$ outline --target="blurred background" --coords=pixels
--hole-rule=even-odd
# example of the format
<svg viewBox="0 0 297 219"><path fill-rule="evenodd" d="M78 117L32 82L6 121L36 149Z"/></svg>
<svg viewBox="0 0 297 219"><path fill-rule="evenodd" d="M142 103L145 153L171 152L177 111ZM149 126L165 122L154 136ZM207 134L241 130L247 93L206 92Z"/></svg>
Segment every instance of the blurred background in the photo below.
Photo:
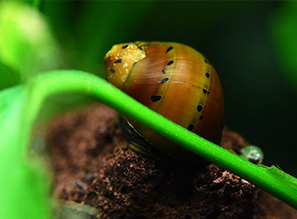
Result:
<svg viewBox="0 0 297 219"><path fill-rule="evenodd" d="M114 44L137 41L170 41L183 43L196 49L206 56L212 63L220 76L225 98L225 123L227 127L238 132L252 144L261 147L265 154L264 165L274 164L292 175L297 176L296 158L297 144L295 137L297 120L296 112L297 86L297 2L266 1L262 2L234 1L230 2L216 1L119 1L43 1L36 7L44 18L60 54L59 66L50 68L59 68L83 70L104 77L103 60L104 55ZM31 6L33 1L25 1L24 3Z"/></svg>

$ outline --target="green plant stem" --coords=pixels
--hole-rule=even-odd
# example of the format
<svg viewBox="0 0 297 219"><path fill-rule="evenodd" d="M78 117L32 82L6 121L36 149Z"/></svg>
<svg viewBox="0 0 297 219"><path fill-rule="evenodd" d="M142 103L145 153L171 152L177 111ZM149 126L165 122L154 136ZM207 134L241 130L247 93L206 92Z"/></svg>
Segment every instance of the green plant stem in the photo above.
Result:
<svg viewBox="0 0 297 219"><path fill-rule="evenodd" d="M73 92L84 93L93 97L98 101L115 109L122 114L132 118L164 136L179 144L185 148L247 180L257 186L292 206L297 208L297 191L295 187L282 178L270 172L265 168L257 166L222 148L185 129L156 113L139 103L104 80L93 75L77 71L56 71L39 76L32 82L31 91L32 96L28 113L31 125L35 116L39 110L44 99L51 95L63 92Z"/></svg>

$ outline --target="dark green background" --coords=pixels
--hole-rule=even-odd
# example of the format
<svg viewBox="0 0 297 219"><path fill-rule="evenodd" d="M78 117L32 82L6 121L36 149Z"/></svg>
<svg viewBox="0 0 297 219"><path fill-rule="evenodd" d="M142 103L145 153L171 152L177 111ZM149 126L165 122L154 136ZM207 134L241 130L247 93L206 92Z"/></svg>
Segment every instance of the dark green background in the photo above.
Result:
<svg viewBox="0 0 297 219"><path fill-rule="evenodd" d="M220 76L224 92L226 113L225 122L229 128L235 130L247 139L251 144L255 144L263 149L265 155L264 164L268 165L276 164L285 171L297 176L296 159L297 145L295 136L297 120L296 111L296 85L288 75L296 73L286 67L284 60L289 60L281 46L295 42L286 41L286 33L283 39L279 37L276 23L282 16L281 12L286 9L288 2L237 2L175 1L84 1L77 2L67 1L46 1L41 3L39 10L45 14L54 33L64 52L64 68L71 68L88 71L103 76L103 56L114 44L126 42L141 41L173 41L183 43L193 47L205 55L212 63ZM297 25L291 29L296 29Z"/></svg>

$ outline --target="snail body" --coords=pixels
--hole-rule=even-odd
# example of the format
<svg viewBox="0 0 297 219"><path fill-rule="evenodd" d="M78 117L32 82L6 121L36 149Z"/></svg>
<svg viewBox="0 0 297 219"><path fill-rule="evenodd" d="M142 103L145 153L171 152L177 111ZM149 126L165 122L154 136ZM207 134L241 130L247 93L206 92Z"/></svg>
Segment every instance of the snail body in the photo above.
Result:
<svg viewBox="0 0 297 219"><path fill-rule="evenodd" d="M141 103L172 121L208 140L219 145L221 139L223 124L224 109L223 100L223 94L219 78L215 70L208 60L202 54L188 46L179 43L147 42L136 42L116 45L106 54L104 62L105 66L106 77L108 81ZM178 157L184 156L187 157L190 153L179 146L168 140L144 126L126 117L128 125L132 127L137 133L153 146L166 153Z"/></svg>

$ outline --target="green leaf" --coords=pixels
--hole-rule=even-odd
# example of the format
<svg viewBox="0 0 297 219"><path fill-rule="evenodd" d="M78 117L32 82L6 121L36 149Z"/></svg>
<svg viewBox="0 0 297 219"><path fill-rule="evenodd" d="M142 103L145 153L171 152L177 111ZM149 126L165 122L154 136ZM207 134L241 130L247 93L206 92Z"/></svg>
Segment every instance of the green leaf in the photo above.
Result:
<svg viewBox="0 0 297 219"><path fill-rule="evenodd" d="M5 90L0 93L0 134L1 138L0 157L0 176L1 174L0 186L1 196L6 198L0 199L0 218L13 218L17 219L22 218L39 218L43 219L47 218L48 211L47 207L48 199L45 194L48 194L49 184L44 175L45 171L42 164L32 157L28 161L26 146L28 145L29 133L28 125L24 124L25 120L24 109L27 102L28 94L26 91L24 86L17 86Z"/></svg>
<svg viewBox="0 0 297 219"><path fill-rule="evenodd" d="M0 2L0 61L15 71L19 73L22 80L26 80L39 72L56 68L60 63L60 54L59 49L49 29L45 20L38 11L26 5L19 2L8 1Z"/></svg>
<svg viewBox="0 0 297 219"><path fill-rule="evenodd" d="M12 69L11 68L0 61L0 73L1 77L0 84L0 90L19 84L21 82L20 75L20 74Z"/></svg>

